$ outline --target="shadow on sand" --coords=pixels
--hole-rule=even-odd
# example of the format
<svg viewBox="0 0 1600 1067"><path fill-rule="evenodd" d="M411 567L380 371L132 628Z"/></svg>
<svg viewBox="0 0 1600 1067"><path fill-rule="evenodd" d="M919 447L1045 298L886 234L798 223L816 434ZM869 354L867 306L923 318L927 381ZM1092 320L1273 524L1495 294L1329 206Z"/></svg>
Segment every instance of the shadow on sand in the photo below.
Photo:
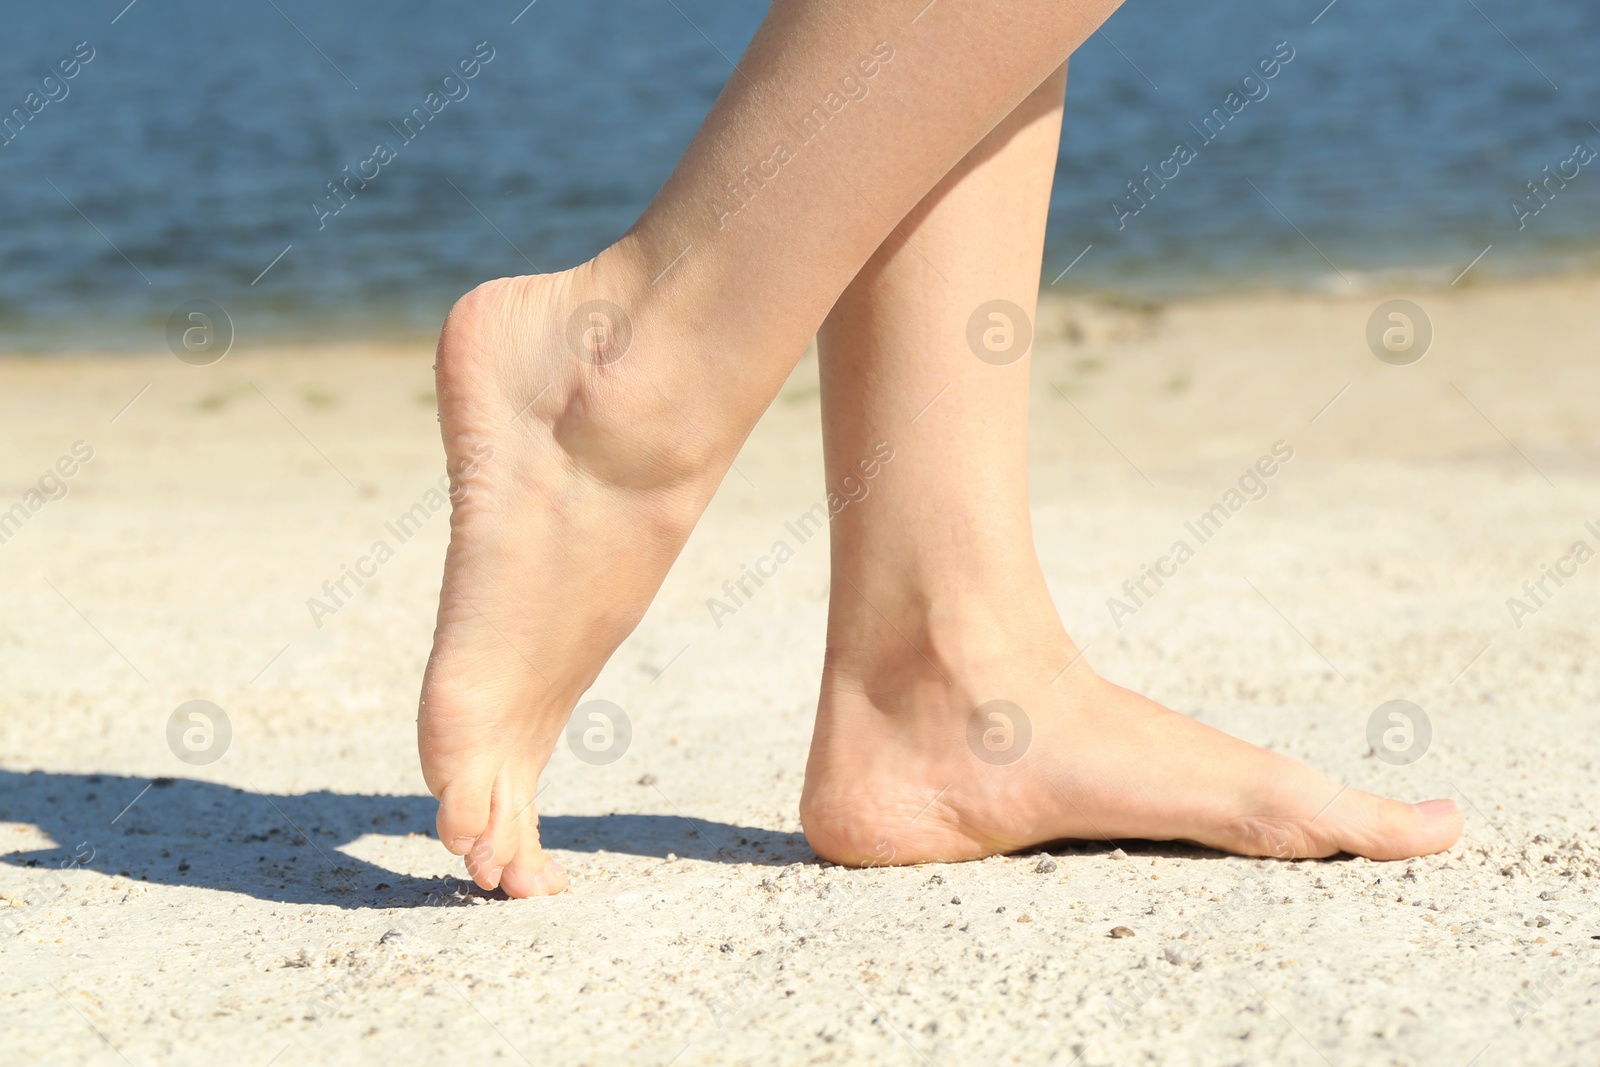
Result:
<svg viewBox="0 0 1600 1067"><path fill-rule="evenodd" d="M397 873L340 852L340 847L367 835L433 834L437 804L431 797L317 792L294 795L269 794L190 779L151 779L105 774L22 773L0 769L0 820L37 826L57 847L0 855L10 866L53 869L73 865L159 884L197 886L247 895L268 901L358 908L428 906L483 893L470 883L456 877L418 878ZM616 814L603 816L553 815L541 819L541 836L546 847L581 852L608 852L664 859L669 853L691 859L776 866L817 860L801 836L672 815Z"/></svg>

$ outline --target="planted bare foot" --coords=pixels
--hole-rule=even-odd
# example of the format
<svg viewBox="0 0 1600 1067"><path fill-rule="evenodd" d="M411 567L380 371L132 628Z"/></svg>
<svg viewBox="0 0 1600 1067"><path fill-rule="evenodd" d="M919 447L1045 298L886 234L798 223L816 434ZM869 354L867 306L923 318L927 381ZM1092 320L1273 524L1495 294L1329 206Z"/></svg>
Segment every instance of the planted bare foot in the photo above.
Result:
<svg viewBox="0 0 1600 1067"><path fill-rule="evenodd" d="M1041 586L1030 595L988 596L957 606L951 596L875 593L871 605L849 590L835 597L833 634L872 635L829 650L801 810L807 840L822 858L850 866L968 860L1065 839L1182 840L1248 856L1319 857L1345 852L1386 861L1442 851L1459 839L1463 821L1453 801L1434 800L1412 805L1345 787L1290 758L1250 745L1102 679L1087 666L1062 628Z"/></svg>
<svg viewBox="0 0 1600 1067"><path fill-rule="evenodd" d="M426 670L418 719L419 750L426 783L440 802L438 833L448 849L466 858L476 884L517 897L560 893L568 877L540 845L536 800L539 778L577 701L641 617L729 462L709 437L683 427L692 399L662 374L676 339L672 322L643 303L644 285L616 252L570 272L486 282L456 304L443 328L436 367L441 428L452 482L451 532L432 653Z"/></svg>

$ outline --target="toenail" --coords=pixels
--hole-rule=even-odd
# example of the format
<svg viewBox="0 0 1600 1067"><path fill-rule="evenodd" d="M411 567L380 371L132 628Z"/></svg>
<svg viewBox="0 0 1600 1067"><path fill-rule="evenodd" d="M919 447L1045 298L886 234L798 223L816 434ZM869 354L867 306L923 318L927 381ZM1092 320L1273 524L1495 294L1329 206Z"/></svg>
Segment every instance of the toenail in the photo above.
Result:
<svg viewBox="0 0 1600 1067"><path fill-rule="evenodd" d="M459 855L464 855L471 850L475 838L463 836L454 839L449 846L451 851Z"/></svg>
<svg viewBox="0 0 1600 1067"><path fill-rule="evenodd" d="M499 888L503 867L491 867L485 874L485 880L488 884L487 888L492 889Z"/></svg>
<svg viewBox="0 0 1600 1067"><path fill-rule="evenodd" d="M554 859L547 860L545 870L557 875L566 873L566 869Z"/></svg>
<svg viewBox="0 0 1600 1067"><path fill-rule="evenodd" d="M1420 802L1412 806L1424 815L1434 817L1449 816L1459 814L1459 808L1455 801L1450 799L1436 799Z"/></svg>

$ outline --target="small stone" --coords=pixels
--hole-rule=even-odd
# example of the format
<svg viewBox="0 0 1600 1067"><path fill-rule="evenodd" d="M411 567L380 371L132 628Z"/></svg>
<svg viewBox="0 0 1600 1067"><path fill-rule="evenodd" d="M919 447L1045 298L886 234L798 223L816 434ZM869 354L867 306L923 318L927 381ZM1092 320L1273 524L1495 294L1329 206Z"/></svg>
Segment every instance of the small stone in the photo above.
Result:
<svg viewBox="0 0 1600 1067"><path fill-rule="evenodd" d="M730 953L734 952L734 947L729 943L725 943L720 946L720 951L723 953Z"/></svg>
<svg viewBox="0 0 1600 1067"><path fill-rule="evenodd" d="M678 859L677 855L673 852L669 852L666 857L666 862L674 862Z"/></svg>
<svg viewBox="0 0 1600 1067"><path fill-rule="evenodd" d="M1044 856L1039 860L1034 869L1036 873L1043 874L1047 874L1055 872L1058 866L1056 862L1052 857Z"/></svg>
<svg viewBox="0 0 1600 1067"><path fill-rule="evenodd" d="M1128 857L1126 852L1119 847L1108 854L1110 858L1116 860L1126 860Z"/></svg>
<svg viewBox="0 0 1600 1067"><path fill-rule="evenodd" d="M944 880L941 875L937 874L932 875L925 884L929 886L944 885Z"/></svg>
<svg viewBox="0 0 1600 1067"><path fill-rule="evenodd" d="M656 776L647 772L637 780L637 784L641 786L654 786L658 780Z"/></svg>
<svg viewBox="0 0 1600 1067"><path fill-rule="evenodd" d="M1000 914L1004 913L1006 909L1004 905L1002 905L996 908L996 914Z"/></svg>
<svg viewBox="0 0 1600 1067"><path fill-rule="evenodd" d="M1550 925L1550 921L1546 916L1540 915L1535 918L1534 925L1538 927L1545 927Z"/></svg>
<svg viewBox="0 0 1600 1067"><path fill-rule="evenodd" d="M958 895L951 898L950 903L954 905L961 905L961 899Z"/></svg>
<svg viewBox="0 0 1600 1067"><path fill-rule="evenodd" d="M1112 928L1108 935L1113 938L1125 938L1135 936L1134 931L1127 927L1119 925Z"/></svg>
<svg viewBox="0 0 1600 1067"><path fill-rule="evenodd" d="M1033 922L1031 915L1027 913L1024 913L1018 917L1017 922L1020 923L1029 923Z"/></svg>
<svg viewBox="0 0 1600 1067"><path fill-rule="evenodd" d="M1553 890L1545 890L1540 893L1540 899L1548 901L1561 899L1567 895L1566 889L1555 889Z"/></svg>

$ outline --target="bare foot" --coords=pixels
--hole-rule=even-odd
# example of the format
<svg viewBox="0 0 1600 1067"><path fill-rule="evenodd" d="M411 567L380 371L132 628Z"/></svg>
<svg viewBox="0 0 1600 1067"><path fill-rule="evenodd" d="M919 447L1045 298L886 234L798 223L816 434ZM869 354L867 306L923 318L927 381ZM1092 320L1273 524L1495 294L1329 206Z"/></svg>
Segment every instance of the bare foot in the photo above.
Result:
<svg viewBox="0 0 1600 1067"><path fill-rule="evenodd" d="M539 778L579 697L643 614L726 466L708 440L679 426L685 400L652 376L651 352L665 349L671 325L654 315L647 330L631 273L611 256L562 274L501 279L479 287L456 304L442 330L436 370L442 434L453 484L451 532L432 654L427 667L418 719L419 748L426 783L440 802L437 831L448 849L463 856L477 885L519 897L561 892L568 876L540 847L535 800Z"/></svg>
<svg viewBox="0 0 1600 1067"><path fill-rule="evenodd" d="M1100 678L1083 662L1043 597L995 599L998 610L964 609L946 623L919 625L899 617L897 624L907 635L870 652L830 649L801 808L807 840L822 858L850 866L968 860L1063 839L1184 840L1236 853L1284 858L1328 856L1342 851L1385 861L1442 851L1459 839L1463 821L1453 801L1435 800L1413 805L1346 788L1290 758L1252 746ZM849 592L835 600L835 613L874 611ZM935 601L910 595L905 603Z"/></svg>

